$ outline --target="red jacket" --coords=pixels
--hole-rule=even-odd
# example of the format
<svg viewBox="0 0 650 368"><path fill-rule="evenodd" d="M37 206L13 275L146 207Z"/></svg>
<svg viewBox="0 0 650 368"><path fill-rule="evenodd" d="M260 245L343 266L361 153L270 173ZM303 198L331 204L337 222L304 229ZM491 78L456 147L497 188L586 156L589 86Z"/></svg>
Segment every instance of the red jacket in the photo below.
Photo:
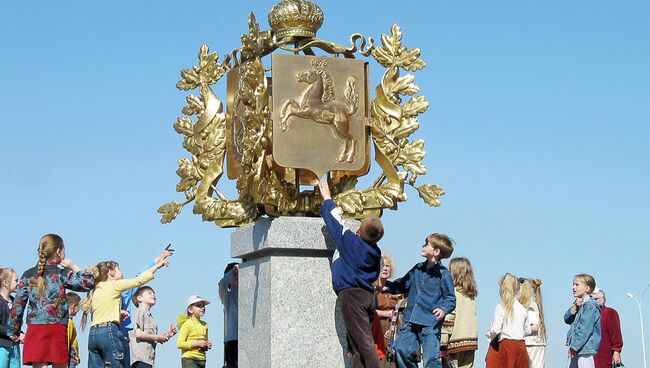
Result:
<svg viewBox="0 0 650 368"><path fill-rule="evenodd" d="M621 352L623 344L621 332L619 314L612 308L603 306L601 310L601 342L597 353L594 358L596 368L611 368L613 352L616 351Z"/></svg>

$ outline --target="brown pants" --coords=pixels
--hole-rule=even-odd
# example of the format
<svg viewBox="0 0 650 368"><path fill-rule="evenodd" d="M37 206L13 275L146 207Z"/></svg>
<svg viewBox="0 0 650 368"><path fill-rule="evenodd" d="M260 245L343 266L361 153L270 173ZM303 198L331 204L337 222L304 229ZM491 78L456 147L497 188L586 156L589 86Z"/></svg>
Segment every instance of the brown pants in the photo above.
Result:
<svg viewBox="0 0 650 368"><path fill-rule="evenodd" d="M529 368L529 361L524 340L516 340L504 339L497 345L490 343L486 357L486 368Z"/></svg>
<svg viewBox="0 0 650 368"><path fill-rule="evenodd" d="M371 328L375 312L375 298L373 293L361 288L349 288L340 291L338 295L344 321L347 331L347 336L348 350L351 356L354 368L379 368L380 364L379 358L374 346L374 341L372 335Z"/></svg>

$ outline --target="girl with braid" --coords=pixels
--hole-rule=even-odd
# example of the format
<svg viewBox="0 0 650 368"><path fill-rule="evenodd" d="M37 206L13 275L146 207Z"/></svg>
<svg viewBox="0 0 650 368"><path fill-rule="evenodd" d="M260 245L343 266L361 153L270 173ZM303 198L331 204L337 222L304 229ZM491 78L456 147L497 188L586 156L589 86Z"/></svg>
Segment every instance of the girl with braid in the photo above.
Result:
<svg viewBox="0 0 650 368"><path fill-rule="evenodd" d="M128 368L130 364L130 356L126 349L128 338L120 328L120 318L121 294L125 291L139 287L152 280L156 271L164 266L168 266L167 255L157 258L157 262L153 266L136 277L131 279L124 279L118 263L113 261L99 262L93 272L96 284L94 289L89 297L90 309L92 313L92 319L88 342L89 357L88 368L103 368L107 366L115 368ZM81 323L82 329L85 328L88 310L82 306L84 310Z"/></svg>
<svg viewBox="0 0 650 368"><path fill-rule="evenodd" d="M92 274L83 271L73 262L65 257L65 246L62 238L55 234L47 234L40 239L38 250L38 264L24 272L20 279L11 312L12 323L8 326L9 334L14 341L18 341L21 331L23 316L27 308L27 331L24 339L23 358L23 364L39 368L43 368L50 364L55 368L66 368L69 361L67 327L69 315L66 294L66 289L84 292L94 288L94 280Z"/></svg>

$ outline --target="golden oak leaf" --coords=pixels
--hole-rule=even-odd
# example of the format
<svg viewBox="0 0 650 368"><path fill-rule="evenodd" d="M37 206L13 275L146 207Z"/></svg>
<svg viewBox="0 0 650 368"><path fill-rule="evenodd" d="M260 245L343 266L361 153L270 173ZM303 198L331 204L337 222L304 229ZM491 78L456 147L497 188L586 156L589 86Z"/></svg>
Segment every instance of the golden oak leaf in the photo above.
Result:
<svg viewBox="0 0 650 368"><path fill-rule="evenodd" d="M423 69L427 65L419 58L420 54L420 48L415 48L410 50L406 51L401 54L395 64L409 71L415 71Z"/></svg>
<svg viewBox="0 0 650 368"><path fill-rule="evenodd" d="M386 93L389 94L396 93L404 95L414 95L420 91L419 87L413 83L414 79L414 75L408 74L403 76L399 77L392 83L388 85Z"/></svg>
<svg viewBox="0 0 650 368"><path fill-rule="evenodd" d="M404 169L416 175L426 174L426 168L421 162L421 161L427 153L423 150L424 144L424 140L415 140L411 142L404 141L394 164L398 165L402 165Z"/></svg>
<svg viewBox="0 0 650 368"><path fill-rule="evenodd" d="M163 205L158 208L157 212L163 215L161 219L161 223L166 224L164 223L169 223L175 219L182 209L183 206L180 202L173 201Z"/></svg>
<svg viewBox="0 0 650 368"><path fill-rule="evenodd" d="M186 97L187 105L182 109L182 113L186 115L193 115L201 113L204 109L204 104L200 97L198 97L194 95L189 95Z"/></svg>
<svg viewBox="0 0 650 368"><path fill-rule="evenodd" d="M411 117L425 112L429 108L429 103L424 96L416 96L407 101L403 106L402 109L403 116L407 117Z"/></svg>
<svg viewBox="0 0 650 368"><path fill-rule="evenodd" d="M347 192L343 194L335 196L334 198L337 204L345 214L354 214L363 211L364 207L363 205L364 197L363 193L356 191Z"/></svg>
<svg viewBox="0 0 650 368"><path fill-rule="evenodd" d="M178 117L176 122L173 126L175 131L179 134L182 134L186 136L193 134L193 128L194 122L190 119L186 117Z"/></svg>
<svg viewBox="0 0 650 368"><path fill-rule="evenodd" d="M191 69L181 69L181 75L182 79L178 82L177 81L176 87L181 90L186 90L184 91L191 90L197 88L200 84L200 78L198 74L195 70Z"/></svg>
<svg viewBox="0 0 650 368"><path fill-rule="evenodd" d="M419 187L414 187L418 190L420 198L422 198L427 205L432 206L439 207L441 203L440 202L439 197L445 194L445 190L437 185L433 184L425 184Z"/></svg>
<svg viewBox="0 0 650 368"><path fill-rule="evenodd" d="M400 123L400 124L395 127L391 133L395 139L405 138L409 136L419 128L419 120L415 117L408 118L403 118Z"/></svg>

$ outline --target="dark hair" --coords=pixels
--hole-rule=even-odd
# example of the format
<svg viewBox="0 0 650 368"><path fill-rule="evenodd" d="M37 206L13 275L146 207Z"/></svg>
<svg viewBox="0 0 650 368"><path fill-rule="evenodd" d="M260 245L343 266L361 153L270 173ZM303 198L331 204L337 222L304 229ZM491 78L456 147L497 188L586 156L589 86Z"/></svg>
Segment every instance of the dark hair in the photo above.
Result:
<svg viewBox="0 0 650 368"><path fill-rule="evenodd" d="M137 297L142 295L146 290L149 290L153 292L155 291L150 287L148 286L142 286L138 288L134 294L133 293L132 300L133 304L137 307L139 307L139 303L137 299Z"/></svg>
<svg viewBox="0 0 650 368"><path fill-rule="evenodd" d="M236 262L232 262L227 265L224 271L224 275L234 268L234 267L239 264Z"/></svg>
<svg viewBox="0 0 650 368"><path fill-rule="evenodd" d="M376 244L383 237L384 233L384 228L382 223L380 219L376 217L369 217L364 219L359 229L359 236L365 241L370 244Z"/></svg>

